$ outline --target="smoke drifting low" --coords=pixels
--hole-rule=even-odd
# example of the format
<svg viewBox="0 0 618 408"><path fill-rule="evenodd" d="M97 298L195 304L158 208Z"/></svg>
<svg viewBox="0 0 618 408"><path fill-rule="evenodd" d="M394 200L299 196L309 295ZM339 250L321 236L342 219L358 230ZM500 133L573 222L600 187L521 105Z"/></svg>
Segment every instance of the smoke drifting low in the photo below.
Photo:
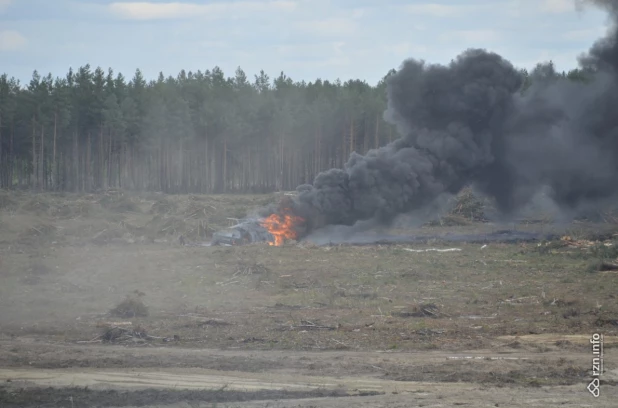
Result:
<svg viewBox="0 0 618 408"><path fill-rule="evenodd" d="M351 225L366 219L387 224L400 214L424 208L445 194L455 194L465 185L469 185L494 198L502 214L509 215L528 204L539 191L546 190L560 211L575 213L585 209L593 209L618 193L618 84L618 2L607 0L593 0L583 2L603 7L609 12L613 22L607 36L599 40L580 59L580 66L590 73L590 82L581 83L546 74L550 66L541 67L533 72L532 87L520 93L524 78L511 63L499 55L480 49L470 49L458 56L447 66L430 64L410 58L388 81L388 107L384 117L395 125L403 137L364 156L354 153L343 169L332 169L318 175L312 185L299 186L294 210L308 220L310 229L332 224Z"/></svg>

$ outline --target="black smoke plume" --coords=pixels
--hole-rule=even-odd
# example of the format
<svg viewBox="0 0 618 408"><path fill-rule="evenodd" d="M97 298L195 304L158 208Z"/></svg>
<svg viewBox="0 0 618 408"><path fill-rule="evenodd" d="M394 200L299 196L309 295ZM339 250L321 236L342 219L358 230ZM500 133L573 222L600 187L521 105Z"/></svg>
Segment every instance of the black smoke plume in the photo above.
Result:
<svg viewBox="0 0 618 408"><path fill-rule="evenodd" d="M384 118L396 125L402 137L388 145L361 155L353 153L343 169L332 169L319 174L312 185L298 186L299 195L293 202L294 211L308 220L310 230L326 225L351 225L363 220L373 220L386 225L397 216L429 205L444 193L457 193L464 185L472 185L495 200L502 214L509 215L526 205L542 189L549 191L550 197L561 211L572 214L595 208L618 194L618 31L618 1L591 0L582 2L606 8L613 21L607 36L597 41L588 52L580 57L580 65L589 78L586 82L575 82L554 74L552 65L539 65L532 74L532 85L523 93L524 76L509 61L494 53L479 49L468 49L445 66L412 59L406 60L397 72L388 79L388 107Z"/></svg>

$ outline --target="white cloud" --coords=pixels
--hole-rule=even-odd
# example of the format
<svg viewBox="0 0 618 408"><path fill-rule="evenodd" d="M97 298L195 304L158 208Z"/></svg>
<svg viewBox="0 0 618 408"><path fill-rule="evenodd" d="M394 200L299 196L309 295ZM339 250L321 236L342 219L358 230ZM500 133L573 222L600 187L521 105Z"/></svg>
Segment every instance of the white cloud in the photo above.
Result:
<svg viewBox="0 0 618 408"><path fill-rule="evenodd" d="M491 42L495 42L499 41L502 37L500 33L494 30L459 30L455 31L451 31L444 33L440 38L447 41L455 41L453 42L461 41L469 43L479 43L479 45L483 45Z"/></svg>
<svg viewBox="0 0 618 408"><path fill-rule="evenodd" d="M156 20L201 17L208 17L215 18L227 15L237 13L271 12L276 11L289 11L296 8L296 3L293 1L281 0L274 0L270 1L234 1L205 4L201 4L177 2L160 3L146 2L118 2L112 3L108 6L112 13L121 18L133 20Z"/></svg>
<svg viewBox="0 0 618 408"><path fill-rule="evenodd" d="M604 35L606 31L604 27L598 27L594 28L586 29L572 30L568 31L562 34L561 37L566 40L577 41L593 41Z"/></svg>
<svg viewBox="0 0 618 408"><path fill-rule="evenodd" d="M448 17L461 16L467 13L473 12L477 12L488 7L487 4L450 5L434 3L426 3L424 4L417 4L404 6L404 10L410 14L437 17Z"/></svg>
<svg viewBox="0 0 618 408"><path fill-rule="evenodd" d="M333 7L334 5L329 2L316 4L317 3L311 3L306 0L301 0L303 13L299 13L300 19L292 23L293 27L304 34L319 37L349 37L361 34L361 24L365 24L372 17L371 8L349 8L349 9ZM365 25L366 28L370 28L370 25Z"/></svg>
<svg viewBox="0 0 618 408"><path fill-rule="evenodd" d="M384 51L395 56L399 58L407 58L413 56L413 54L425 53L428 50L426 46L418 45L407 42L402 43L397 43L392 45L388 45L384 47Z"/></svg>
<svg viewBox="0 0 618 408"><path fill-rule="evenodd" d="M328 18L328 19L299 22L297 28L306 33L321 36L347 36L356 34L359 28L358 23L351 19L345 18Z"/></svg>
<svg viewBox="0 0 618 408"><path fill-rule="evenodd" d="M335 57L328 58L318 59L311 61L289 61L285 64L291 68L295 68L299 67L306 68L311 68L315 69L318 68L341 67L347 66L351 64L350 58L345 56ZM312 78L313 81L316 78Z"/></svg>
<svg viewBox="0 0 618 408"><path fill-rule="evenodd" d="M357 19L361 18L366 15L366 10L361 8L357 9L354 9L352 12L352 18Z"/></svg>
<svg viewBox="0 0 618 408"><path fill-rule="evenodd" d="M442 17L451 16L459 14L461 10L461 6L452 6L437 4L429 3L431 4L425 4L409 5L405 7L408 12L413 14L432 15L430 16Z"/></svg>
<svg viewBox="0 0 618 408"><path fill-rule="evenodd" d="M575 11L575 2L572 0L542 0L540 7L541 11L549 13L562 13L571 12Z"/></svg>
<svg viewBox="0 0 618 408"><path fill-rule="evenodd" d="M0 23L0 30L14 30L28 37L27 45L20 36L3 34L2 49L23 49L2 60L4 70L12 74L23 75L26 81L33 67L61 75L65 66L89 62L93 65L110 66L128 76L139 66L149 78L161 71L173 75L182 69L195 71L218 65L230 75L239 64L250 76L263 68L270 76L283 70L296 80L321 78L355 77L375 82L391 68L398 67L404 59L411 57L446 64L468 47L480 47L497 52L517 65L530 68L540 60L552 58L561 70L577 66L576 56L607 30L604 24L606 13L596 8L580 15L567 0L572 12L557 12L566 9L566 4L544 0L410 0L364 0L360 1L306 0L54 0L68 8L66 15L60 7L55 14L35 16L14 7L22 2L44 0L12 0L10 11L16 10L20 15ZM0 0L0 5L6 7L8 0ZM120 23L116 20L128 20L131 24ZM92 32L107 34L93 37ZM156 24L132 24L152 21ZM122 42L126 47L113 47Z"/></svg>
<svg viewBox="0 0 618 408"><path fill-rule="evenodd" d="M4 11L11 5L12 1L13 0L0 0L0 12L2 12Z"/></svg>
<svg viewBox="0 0 618 408"><path fill-rule="evenodd" d="M342 48L347 44L341 41L336 42L332 42L316 43L296 45L279 45L274 48L278 54L287 57L321 58L322 58L326 55L331 55L336 54L341 55L343 52Z"/></svg>
<svg viewBox="0 0 618 408"><path fill-rule="evenodd" d="M5 31L0 31L0 51L13 51L18 50L24 47L27 43L27 39L22 35L18 32L13 30L7 30Z"/></svg>
<svg viewBox="0 0 618 408"><path fill-rule="evenodd" d="M209 49L216 48L224 48L229 45L227 42L221 41L201 41L197 43L200 47Z"/></svg>
<svg viewBox="0 0 618 408"><path fill-rule="evenodd" d="M443 18L452 17L461 17L465 15L474 15L478 17L480 13L491 13L504 16L519 17L540 11L543 13L566 13L575 11L575 0L512 0L492 1L480 0L476 2L471 1L466 4L451 5L436 3L430 3L407 5L403 7L405 11L413 15Z"/></svg>

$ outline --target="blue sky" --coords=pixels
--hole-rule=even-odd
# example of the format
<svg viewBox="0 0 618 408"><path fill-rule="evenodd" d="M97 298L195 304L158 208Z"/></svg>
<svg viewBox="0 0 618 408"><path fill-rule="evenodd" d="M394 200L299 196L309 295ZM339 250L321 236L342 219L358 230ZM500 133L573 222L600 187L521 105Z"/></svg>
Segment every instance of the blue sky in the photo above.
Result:
<svg viewBox="0 0 618 408"><path fill-rule="evenodd" d="M592 8L577 10L574 0L433 0L252 0L236 1L214 0L204 1L40 0L0 0L0 71L28 83L34 68L43 74L64 75L71 66L75 68L88 63L131 76L137 67L149 78L155 78L159 72L175 75L181 70L203 70L218 66L231 76L238 65L252 78L261 68L272 77L283 71L295 80L360 78L374 84L391 68L397 68L404 59L412 57L434 63L446 63L467 47L479 47L498 52L518 66L531 68L538 62L552 59L560 71L576 67L576 57L607 31L606 14Z"/></svg>

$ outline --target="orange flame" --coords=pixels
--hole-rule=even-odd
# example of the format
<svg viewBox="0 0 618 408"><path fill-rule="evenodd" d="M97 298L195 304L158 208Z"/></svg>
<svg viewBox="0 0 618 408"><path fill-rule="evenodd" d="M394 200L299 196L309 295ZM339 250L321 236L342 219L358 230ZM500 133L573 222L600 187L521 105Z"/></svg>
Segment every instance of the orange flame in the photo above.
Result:
<svg viewBox="0 0 618 408"><path fill-rule="evenodd" d="M273 236L274 241L269 242L269 245L274 246L281 246L286 239L291 239L296 240L298 237L297 227L304 222L303 218L295 215L288 209L283 209L280 214L273 214L263 220L261 224Z"/></svg>

